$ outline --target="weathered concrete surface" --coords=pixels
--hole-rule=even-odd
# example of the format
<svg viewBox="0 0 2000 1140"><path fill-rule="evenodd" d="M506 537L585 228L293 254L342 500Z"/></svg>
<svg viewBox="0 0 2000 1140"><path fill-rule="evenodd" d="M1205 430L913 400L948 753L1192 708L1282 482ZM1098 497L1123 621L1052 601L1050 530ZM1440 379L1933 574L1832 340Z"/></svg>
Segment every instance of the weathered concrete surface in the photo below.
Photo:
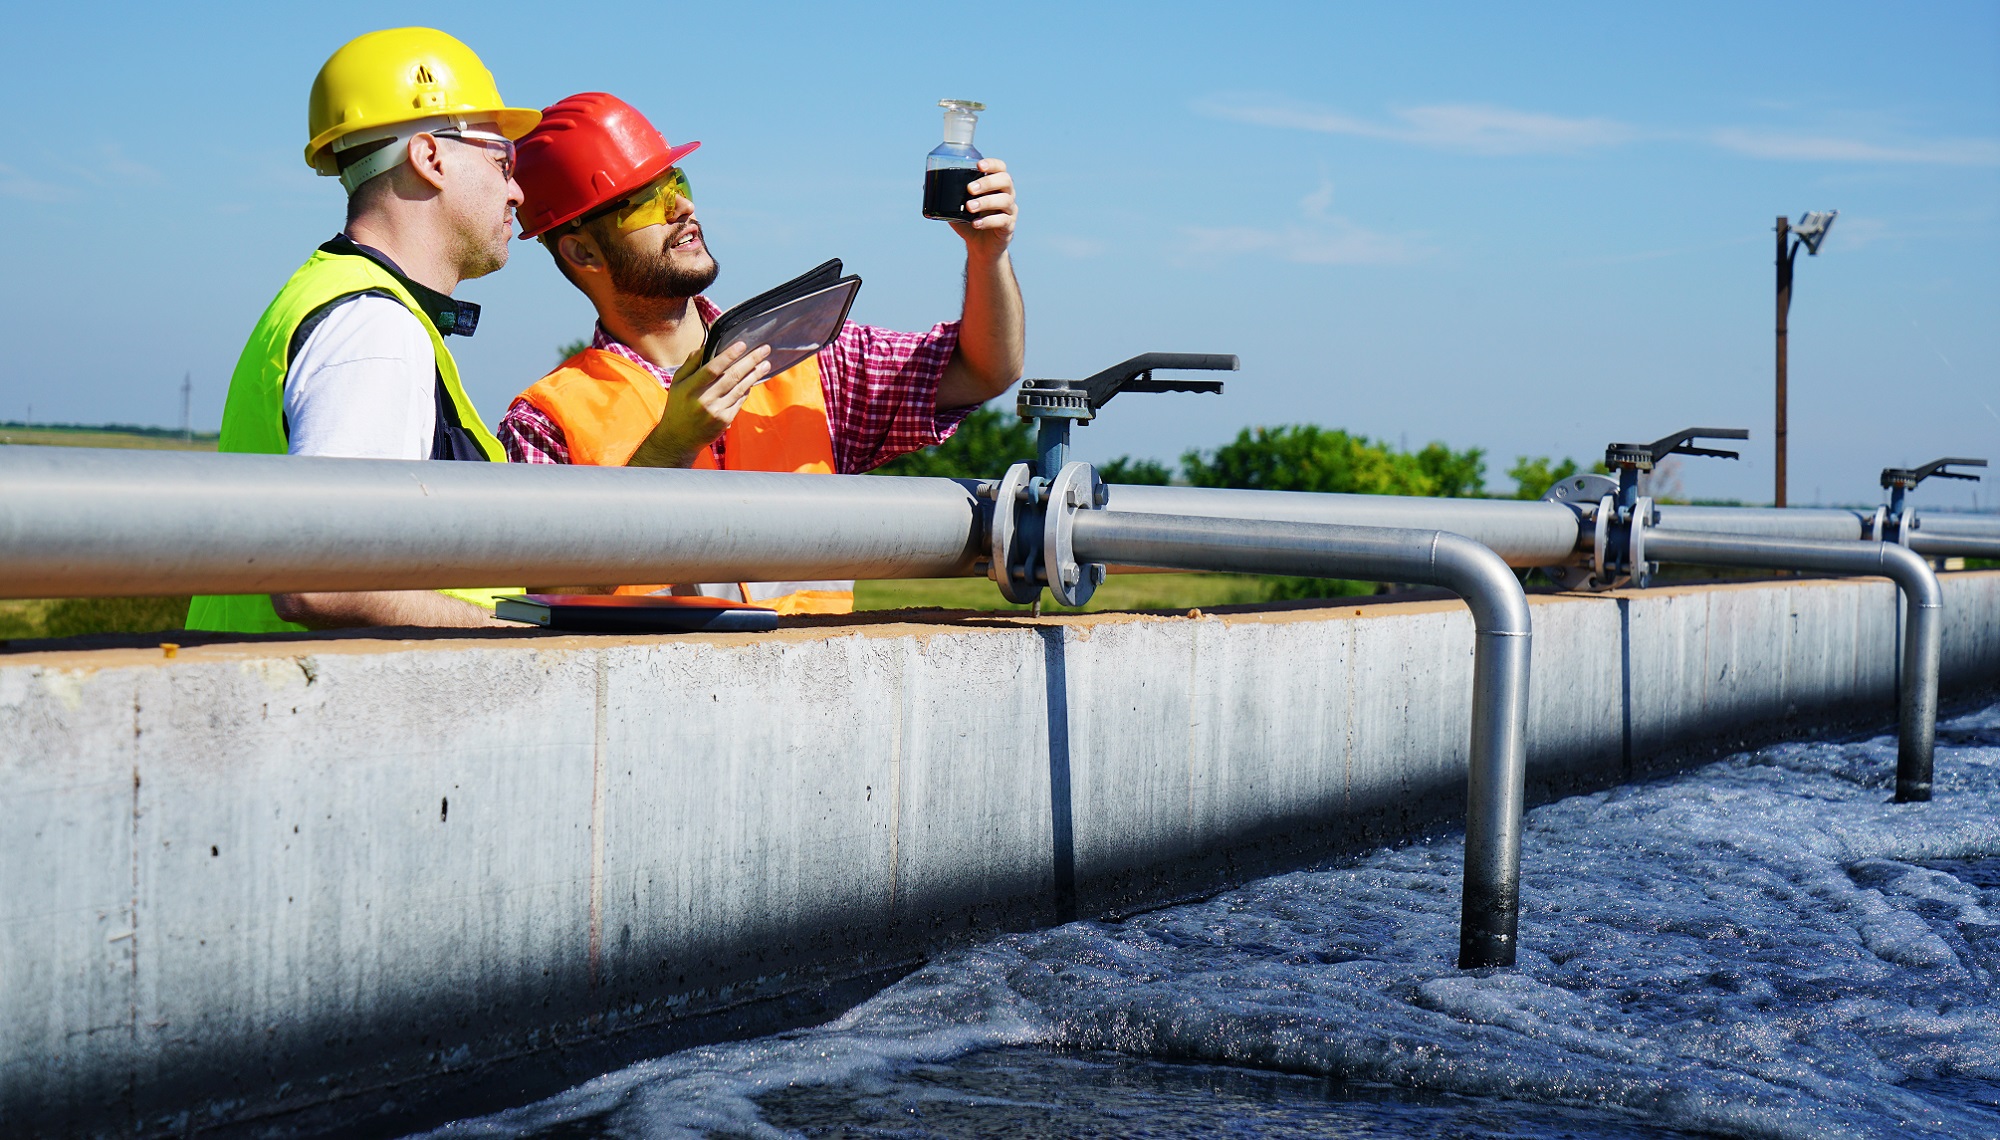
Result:
<svg viewBox="0 0 2000 1140"><path fill-rule="evenodd" d="M394 1130L439 1112L439 1088L522 1097L616 1059L590 1043L645 1040L665 1024L712 1036L812 1014L815 993L899 968L956 937L1154 904L1425 827L1462 809L1473 631L1462 605L1433 601L1205 616L831 622L772 635L663 638L522 636L397 641L313 638L198 646L0 654L0 1133ZM1892 716L1897 602L1887 582L1804 580L1536 598L1531 758L1537 795L1602 785L1716 748ZM1947 575L1946 695L2000 683L2000 572Z"/></svg>

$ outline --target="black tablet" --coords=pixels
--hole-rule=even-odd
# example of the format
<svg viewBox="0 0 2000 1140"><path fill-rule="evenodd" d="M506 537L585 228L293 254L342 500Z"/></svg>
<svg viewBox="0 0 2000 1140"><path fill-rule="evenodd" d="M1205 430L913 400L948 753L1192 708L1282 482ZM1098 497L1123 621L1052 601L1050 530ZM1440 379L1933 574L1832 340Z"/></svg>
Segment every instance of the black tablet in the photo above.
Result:
<svg viewBox="0 0 2000 1140"><path fill-rule="evenodd" d="M758 632L776 629L778 616L774 608L710 597L657 595L527 595L502 596L496 603L496 616L503 619L574 632Z"/></svg>

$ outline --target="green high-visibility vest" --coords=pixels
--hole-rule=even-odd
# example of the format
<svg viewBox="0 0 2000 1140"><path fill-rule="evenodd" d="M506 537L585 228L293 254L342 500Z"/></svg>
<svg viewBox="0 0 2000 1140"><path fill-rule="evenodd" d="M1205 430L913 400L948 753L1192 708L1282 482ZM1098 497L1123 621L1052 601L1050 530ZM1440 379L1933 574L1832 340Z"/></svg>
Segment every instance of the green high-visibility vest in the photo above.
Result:
<svg viewBox="0 0 2000 1140"><path fill-rule="evenodd" d="M463 390L456 365L434 321L397 276L365 255L332 252L322 247L287 282L256 324L232 375L220 430L220 452L288 454L288 436L284 413L284 388L295 334L302 322L334 301L357 294L374 293L395 297L417 316L432 341L438 377L462 427L489 461L505 462L504 450L483 424ZM187 629L238 632L301 631L307 627L280 619L268 595L195 596L186 621ZM445 593L492 609L494 598L520 589L445 589Z"/></svg>

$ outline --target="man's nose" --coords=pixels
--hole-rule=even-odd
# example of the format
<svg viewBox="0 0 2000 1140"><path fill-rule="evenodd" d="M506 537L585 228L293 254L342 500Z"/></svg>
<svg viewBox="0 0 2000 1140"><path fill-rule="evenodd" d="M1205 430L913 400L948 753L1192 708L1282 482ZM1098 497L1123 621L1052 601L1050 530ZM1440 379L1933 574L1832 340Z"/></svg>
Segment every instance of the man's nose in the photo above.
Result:
<svg viewBox="0 0 2000 1140"><path fill-rule="evenodd" d="M515 178L509 177L507 184L508 196L507 200L510 208L518 208L524 201L524 194Z"/></svg>
<svg viewBox="0 0 2000 1140"><path fill-rule="evenodd" d="M676 195L673 210L669 220L674 223L695 220L695 210L691 198L684 195Z"/></svg>

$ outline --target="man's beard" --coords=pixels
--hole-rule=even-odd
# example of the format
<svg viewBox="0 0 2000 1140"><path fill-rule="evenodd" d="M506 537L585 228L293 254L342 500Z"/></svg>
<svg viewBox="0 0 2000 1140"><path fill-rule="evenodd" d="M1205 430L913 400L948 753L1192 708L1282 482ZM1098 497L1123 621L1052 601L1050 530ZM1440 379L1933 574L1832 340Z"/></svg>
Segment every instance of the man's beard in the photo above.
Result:
<svg viewBox="0 0 2000 1140"><path fill-rule="evenodd" d="M607 268L614 288L619 294L661 300L678 300L698 296L716 280L720 268L711 254L708 265L698 268L674 264L665 248L654 252L636 252L614 243L607 243L603 248Z"/></svg>
<svg viewBox="0 0 2000 1140"><path fill-rule="evenodd" d="M508 209L496 227L489 213L482 218L468 213L460 218L455 266L461 280L477 279L497 271L508 263L511 248L512 234L512 210Z"/></svg>

